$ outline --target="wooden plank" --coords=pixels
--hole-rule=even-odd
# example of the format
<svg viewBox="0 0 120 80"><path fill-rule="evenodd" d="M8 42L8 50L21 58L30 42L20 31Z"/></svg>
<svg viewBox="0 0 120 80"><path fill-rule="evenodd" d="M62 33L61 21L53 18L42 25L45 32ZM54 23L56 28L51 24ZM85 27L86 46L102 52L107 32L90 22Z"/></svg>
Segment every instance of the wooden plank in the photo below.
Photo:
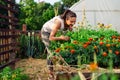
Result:
<svg viewBox="0 0 120 80"><path fill-rule="evenodd" d="M15 46L19 45L19 42L15 42L13 43L9 43L3 44L1 45L0 43L0 48L8 47L11 46Z"/></svg>
<svg viewBox="0 0 120 80"><path fill-rule="evenodd" d="M16 60L12 60L4 64L0 65L0 69L4 68L6 66L13 65L15 68L15 62L19 60L20 59L14 59Z"/></svg>
<svg viewBox="0 0 120 80"><path fill-rule="evenodd" d="M9 8L1 4L0 3L0 7L4 9L9 10L12 12L17 13L17 11L11 8Z"/></svg>
<svg viewBox="0 0 120 80"><path fill-rule="evenodd" d="M4 32L13 31L11 29L0 29L0 32Z"/></svg>
<svg viewBox="0 0 120 80"><path fill-rule="evenodd" d="M12 43L7 43L9 44L4 44L0 45L0 48L8 47L12 45Z"/></svg>
<svg viewBox="0 0 120 80"><path fill-rule="evenodd" d="M18 6L13 2L8 0L4 0L4 2L8 2L7 3L12 5L13 6Z"/></svg>
<svg viewBox="0 0 120 80"><path fill-rule="evenodd" d="M20 25L16 22L2 22L1 20L0 24L9 25L14 25L12 26Z"/></svg>
<svg viewBox="0 0 120 80"><path fill-rule="evenodd" d="M20 33L20 35L23 31L16 29L0 29L0 32L3 32L1 33L6 32L11 32ZM26 33L27 33L27 32L26 31Z"/></svg>
<svg viewBox="0 0 120 80"><path fill-rule="evenodd" d="M1 34L0 38L6 39L11 38L15 38L16 36L16 38L20 36L18 35L14 35L16 34L12 35L4 35L2 36Z"/></svg>
<svg viewBox="0 0 120 80"><path fill-rule="evenodd" d="M18 19L14 17L11 17L0 14L0 17L6 19L10 19L14 21L18 21Z"/></svg>
<svg viewBox="0 0 120 80"><path fill-rule="evenodd" d="M15 49L11 49L9 50L8 50L0 52L0 56L4 54L10 53L15 51L13 50Z"/></svg>

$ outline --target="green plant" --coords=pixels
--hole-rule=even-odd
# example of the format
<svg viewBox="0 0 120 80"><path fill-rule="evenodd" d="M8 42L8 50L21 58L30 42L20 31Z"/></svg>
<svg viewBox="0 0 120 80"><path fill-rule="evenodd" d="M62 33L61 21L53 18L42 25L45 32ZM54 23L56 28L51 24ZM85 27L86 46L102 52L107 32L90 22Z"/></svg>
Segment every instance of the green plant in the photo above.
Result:
<svg viewBox="0 0 120 80"><path fill-rule="evenodd" d="M45 47L43 43L42 44L42 40L38 37L40 36L37 36L31 35L31 37L29 32L29 36L25 34L22 34L19 39L19 44L20 42L19 48L20 46L20 52L18 54L20 55L17 57L26 58L30 57L37 58L41 58L43 55Z"/></svg>
<svg viewBox="0 0 120 80"><path fill-rule="evenodd" d="M103 67L109 67L109 63L108 62L110 58L111 57L112 57L113 63L113 67L119 67L120 65L119 66L120 60L119 62L120 54L120 35L117 31L110 29L103 28L93 29L87 28L81 27L83 28L77 28L77 30L72 32L70 31L65 32L65 34L60 32L58 32L56 36L58 36L62 34L63 34L70 37L71 38L70 40L66 42L67 41L55 41L51 42L50 49L54 54L57 53L55 54L60 54L69 65L78 65L78 61L80 64L89 64L89 63L94 61L94 54L95 52L97 59L96 57L96 61L98 65L98 66ZM81 59L80 62L78 59L78 54ZM109 52L111 49L112 53L109 53ZM59 49L59 51L56 50Z"/></svg>
<svg viewBox="0 0 120 80"><path fill-rule="evenodd" d="M28 38L26 34L22 34L21 36L20 34L19 40L18 38L19 42L20 51L17 56L17 57L24 58L26 58L28 56L26 55L27 51L26 53L27 50Z"/></svg>
<svg viewBox="0 0 120 80"><path fill-rule="evenodd" d="M9 67L5 67L0 73L0 80L30 80L29 76L27 76L27 75L22 73L22 69L18 68L14 70L13 70Z"/></svg>
<svg viewBox="0 0 120 80"><path fill-rule="evenodd" d="M75 76L70 79L72 80L81 80L79 75L75 75Z"/></svg>
<svg viewBox="0 0 120 80"><path fill-rule="evenodd" d="M110 74L105 73L107 74L103 74L96 79L101 80L119 80L119 78L117 74L113 74L109 73Z"/></svg>

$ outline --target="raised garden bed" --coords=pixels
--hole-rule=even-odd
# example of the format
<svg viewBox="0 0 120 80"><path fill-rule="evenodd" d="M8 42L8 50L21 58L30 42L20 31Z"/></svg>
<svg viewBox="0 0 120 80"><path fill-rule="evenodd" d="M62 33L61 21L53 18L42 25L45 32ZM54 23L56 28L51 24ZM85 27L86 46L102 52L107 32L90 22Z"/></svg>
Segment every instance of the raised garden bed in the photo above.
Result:
<svg viewBox="0 0 120 80"><path fill-rule="evenodd" d="M104 73L103 77L106 78L110 78L108 77L115 78L116 78L116 75L120 73L119 70L120 66L119 62L120 63L119 59L120 57L120 34L116 31L112 29L110 29L104 25L101 25L100 28L93 29L86 27L76 27L78 28L74 31L73 32L69 31L64 32L60 31L58 33L56 36L64 35L70 37L70 40L66 42L67 41L52 41L49 49L50 49L52 53L51 54L49 57L55 66L57 64L64 66L64 65L67 66L71 65L74 66L75 69L79 69L83 64L86 64L90 66L88 70L84 69L81 71L79 72L84 74L87 79L87 75L88 76L91 78L97 76L94 74L96 76L91 76L92 73L95 73L96 70L98 72L96 73L103 74L104 71ZM66 70L67 72L74 73L73 71ZM76 71L75 70L75 74L77 74L77 76L79 71ZM63 71L63 76L65 76L64 73L66 74L67 73ZM61 70L58 70L58 73L63 70L59 69ZM61 72L60 74L56 74L59 76L60 75L61 77ZM110 75L108 74L117 74L115 75ZM102 80L101 77L97 77L99 78ZM105 70L105 71L100 70L102 69ZM119 80L117 79L112 79L115 80ZM66 79L64 80L68 80L70 79ZM74 68L70 69L72 70ZM88 66L84 67L85 68ZM71 73L70 76L72 75ZM118 76L117 78L119 78ZM78 66L75 66L76 65Z"/></svg>
<svg viewBox="0 0 120 80"><path fill-rule="evenodd" d="M86 67L82 69L80 68L76 68L68 66L57 65L55 66L54 67L54 72L55 80L96 80L94 79L101 80L110 80L108 79L115 80L119 80L120 78L119 74L120 76L120 69L113 69L109 70L111 69L97 68L97 70L93 71L92 71L88 68L91 66L87 65L83 67Z"/></svg>

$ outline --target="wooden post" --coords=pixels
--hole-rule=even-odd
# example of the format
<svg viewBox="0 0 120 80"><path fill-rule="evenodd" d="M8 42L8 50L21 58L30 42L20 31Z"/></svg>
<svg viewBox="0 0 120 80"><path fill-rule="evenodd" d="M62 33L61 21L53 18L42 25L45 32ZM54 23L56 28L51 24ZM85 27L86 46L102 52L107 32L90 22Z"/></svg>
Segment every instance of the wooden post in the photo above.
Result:
<svg viewBox="0 0 120 80"><path fill-rule="evenodd" d="M15 28L12 24L12 20L13 19L9 18L9 28L11 31L10 30L9 35L14 35L16 33L13 31ZM10 52L9 61L11 61L15 59L15 49L14 51L15 47L13 44L11 47L10 45L10 49L13 49L13 52L11 54ZM14 43L16 41L15 38L11 37L10 39L9 37L9 43ZM8 11L8 17L13 17L13 12L10 11L10 9ZM15 67L15 63L13 63L10 65L12 69L13 68ZM11 8L13 7L9 2L8 4L8 8ZM7 0L11 2L13 1L11 0Z"/></svg>
<svg viewBox="0 0 120 80"><path fill-rule="evenodd" d="M12 13L9 9L8 11L8 17L13 17L12 16ZM9 24L9 29L12 29L13 28L11 24ZM13 21L9 18L9 23L11 23ZM11 8L11 6L12 5L8 4L8 8ZM10 1L12 0L7 0Z"/></svg>
<svg viewBox="0 0 120 80"><path fill-rule="evenodd" d="M23 24L22 27L22 31L25 32L27 31L27 27L26 24Z"/></svg>

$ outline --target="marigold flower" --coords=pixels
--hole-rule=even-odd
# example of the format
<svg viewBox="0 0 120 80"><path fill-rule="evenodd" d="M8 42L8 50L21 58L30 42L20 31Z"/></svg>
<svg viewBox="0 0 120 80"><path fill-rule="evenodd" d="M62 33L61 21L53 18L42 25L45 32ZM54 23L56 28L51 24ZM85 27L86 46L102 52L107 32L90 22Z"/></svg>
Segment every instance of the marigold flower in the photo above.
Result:
<svg viewBox="0 0 120 80"><path fill-rule="evenodd" d="M101 45L103 45L105 43L101 41L101 42L98 43Z"/></svg>
<svg viewBox="0 0 120 80"><path fill-rule="evenodd" d="M100 40L103 40L104 38L105 37L101 37Z"/></svg>
<svg viewBox="0 0 120 80"><path fill-rule="evenodd" d="M94 49L97 49L99 47L95 46L94 45Z"/></svg>
<svg viewBox="0 0 120 80"><path fill-rule="evenodd" d="M118 38L114 35L113 34L112 39L115 39Z"/></svg>
<svg viewBox="0 0 120 80"><path fill-rule="evenodd" d="M120 42L120 39L117 41Z"/></svg>
<svg viewBox="0 0 120 80"><path fill-rule="evenodd" d="M58 48L54 51L57 53L59 53L61 49L62 48Z"/></svg>
<svg viewBox="0 0 120 80"><path fill-rule="evenodd" d="M116 55L119 55L120 52L117 50L115 52Z"/></svg>
<svg viewBox="0 0 120 80"><path fill-rule="evenodd" d="M93 41L93 38L89 38L89 41Z"/></svg>
<svg viewBox="0 0 120 80"><path fill-rule="evenodd" d="M105 58L108 54L106 52L103 52L102 54Z"/></svg>
<svg viewBox="0 0 120 80"><path fill-rule="evenodd" d="M120 40L120 36L116 37Z"/></svg>
<svg viewBox="0 0 120 80"><path fill-rule="evenodd" d="M90 70L93 71L97 70L98 68L98 64L96 63L90 63Z"/></svg>
<svg viewBox="0 0 120 80"><path fill-rule="evenodd" d="M86 42L87 46L88 45L92 42L87 41L89 42Z"/></svg>
<svg viewBox="0 0 120 80"><path fill-rule="evenodd" d="M106 44L106 47L110 48L108 47L112 46L110 44Z"/></svg>
<svg viewBox="0 0 120 80"><path fill-rule="evenodd" d="M73 43L74 44L78 44L78 41L74 40Z"/></svg>
<svg viewBox="0 0 120 80"><path fill-rule="evenodd" d="M76 50L72 49L70 50L71 54L74 54L76 52L74 51Z"/></svg>
<svg viewBox="0 0 120 80"><path fill-rule="evenodd" d="M88 47L88 44L84 44L83 47L86 48Z"/></svg>

